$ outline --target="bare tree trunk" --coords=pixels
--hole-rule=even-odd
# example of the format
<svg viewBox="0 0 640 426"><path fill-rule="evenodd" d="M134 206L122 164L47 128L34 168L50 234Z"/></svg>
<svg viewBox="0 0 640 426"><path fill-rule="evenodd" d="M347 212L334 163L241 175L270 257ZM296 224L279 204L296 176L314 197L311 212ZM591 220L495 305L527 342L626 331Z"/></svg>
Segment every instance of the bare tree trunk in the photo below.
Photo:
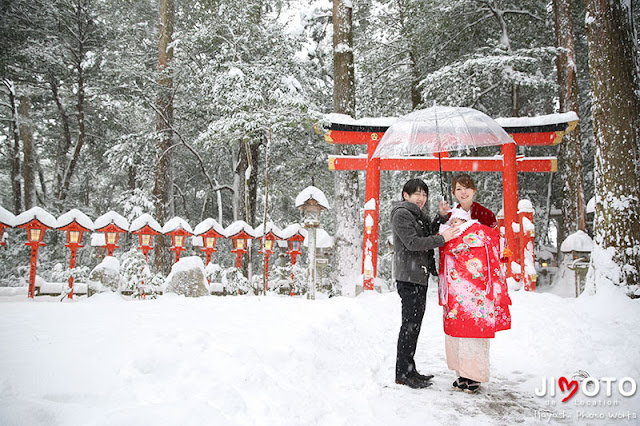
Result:
<svg viewBox="0 0 640 426"><path fill-rule="evenodd" d="M362 236L359 227L359 192L358 175L356 171L334 172L335 192L335 256L337 280L340 286L352 284L356 276L360 275L361 271L360 259L361 255L360 243ZM333 0L333 19L334 77L334 85L333 94L334 112L345 114L355 118L355 88L352 23L352 10L351 1L343 0ZM336 145L337 154L353 155L357 153L354 147L347 145Z"/></svg>
<svg viewBox="0 0 640 426"><path fill-rule="evenodd" d="M411 70L412 79L411 80L411 90L412 110L417 108L423 101L422 96L422 92L419 87L420 79L419 71L415 62L415 56L413 52L410 52L409 55Z"/></svg>
<svg viewBox="0 0 640 426"><path fill-rule="evenodd" d="M9 98L11 110L11 116L12 138L13 144L11 144L11 140L7 139L8 145L8 155L10 166L10 175L13 198L13 208L16 215L22 212L22 195L20 175L20 142L19 113L16 95L15 86L12 81L4 80L3 82L7 88L9 93Z"/></svg>
<svg viewBox="0 0 640 426"><path fill-rule="evenodd" d="M172 42L175 14L174 0L160 0L160 28L158 69L160 74L159 83L159 91L157 101L157 115L156 128L158 136L157 149L159 157L156 165L154 192L156 212L156 218L162 225L174 215L173 184L173 169L171 148L173 143L173 134L172 130L173 118L173 80L170 67L173 53ZM166 275L170 269L169 243L163 238L158 238L155 247L155 264L157 271Z"/></svg>
<svg viewBox="0 0 640 426"><path fill-rule="evenodd" d="M78 63L76 70L78 75L77 82L77 106L78 135L75 147L64 174L63 185L59 196L59 200L65 200L68 194L71 180L75 170L76 165L86 138L84 107L85 92L84 85L84 74L81 63ZM80 46L80 57L84 57L84 49Z"/></svg>
<svg viewBox="0 0 640 426"><path fill-rule="evenodd" d="M55 175L55 197L61 200L63 189L64 176L67 165L67 155L72 145L72 139L69 122L69 118L65 108L60 98L58 88L56 76L50 76L49 81L49 85L60 116L61 121L63 128L63 137L58 145L58 151L56 156Z"/></svg>
<svg viewBox="0 0 640 426"><path fill-rule="evenodd" d="M562 207L563 225L559 231L559 241L578 230L586 231L586 211L585 207L582 162L582 151L579 125L574 131L564 137L559 149L559 165L560 179L563 184ZM579 111L577 69L575 52L573 23L571 17L571 0L553 0L553 5L555 20L555 42L559 52L556 60L560 105L560 112Z"/></svg>
<svg viewBox="0 0 640 426"><path fill-rule="evenodd" d="M29 99L25 96L21 96L20 101L20 133L23 144L23 170L24 192L24 202L25 210L28 210L36 206L36 191L35 187L36 179L36 161L31 128L31 124L29 116Z"/></svg>
<svg viewBox="0 0 640 426"><path fill-rule="evenodd" d="M589 288L595 288L606 280L625 287L630 295L640 296L640 291L634 290L640 283L640 175L640 76L638 72L637 52L634 45L634 33L630 18L630 3L617 0L587 0L587 17L586 26L588 42L590 75L593 100L592 110L595 139L595 179L596 207L594 223L594 239L596 244L589 281ZM613 268L601 260L610 256L619 268Z"/></svg>

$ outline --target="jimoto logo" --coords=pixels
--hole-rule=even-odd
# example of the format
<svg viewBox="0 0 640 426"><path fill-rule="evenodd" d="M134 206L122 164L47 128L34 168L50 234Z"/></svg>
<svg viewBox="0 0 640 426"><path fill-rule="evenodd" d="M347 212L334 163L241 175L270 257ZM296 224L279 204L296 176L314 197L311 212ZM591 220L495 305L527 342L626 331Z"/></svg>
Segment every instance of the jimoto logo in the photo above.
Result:
<svg viewBox="0 0 640 426"><path fill-rule="evenodd" d="M613 377L603 377L599 379L592 377L587 377L580 381L574 379L570 381L562 375L556 382L555 378L542 378L541 386L535 389L535 395L540 397L547 396L555 397L557 389L559 396L564 396L561 402L565 402L572 398L580 390L586 397L592 397L599 396L603 391L608 398L616 394L625 397L630 397L636 394L637 384L633 378L629 377L624 377L620 379Z"/></svg>

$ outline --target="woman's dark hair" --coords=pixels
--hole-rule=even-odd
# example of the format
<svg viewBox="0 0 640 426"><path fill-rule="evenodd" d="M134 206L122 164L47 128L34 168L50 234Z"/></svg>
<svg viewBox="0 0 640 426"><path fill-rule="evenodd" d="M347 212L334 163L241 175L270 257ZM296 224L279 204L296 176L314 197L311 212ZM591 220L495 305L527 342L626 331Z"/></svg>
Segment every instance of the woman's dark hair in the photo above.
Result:
<svg viewBox="0 0 640 426"><path fill-rule="evenodd" d="M406 193L410 196L416 192L420 189L424 191L428 197L428 188L426 184L423 180L415 178L416 179L411 179L405 183L403 187L401 196L404 201L404 193Z"/></svg>

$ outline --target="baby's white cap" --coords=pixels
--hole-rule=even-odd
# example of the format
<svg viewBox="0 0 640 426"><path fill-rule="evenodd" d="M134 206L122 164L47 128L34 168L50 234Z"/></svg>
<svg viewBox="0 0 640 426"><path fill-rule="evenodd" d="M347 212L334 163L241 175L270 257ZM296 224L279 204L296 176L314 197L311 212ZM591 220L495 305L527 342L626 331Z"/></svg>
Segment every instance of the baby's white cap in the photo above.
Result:
<svg viewBox="0 0 640 426"><path fill-rule="evenodd" d="M449 219L449 222L453 219L457 218L465 221L469 221L471 220L470 215L468 212L463 209L459 208L455 208L451 210L451 215Z"/></svg>

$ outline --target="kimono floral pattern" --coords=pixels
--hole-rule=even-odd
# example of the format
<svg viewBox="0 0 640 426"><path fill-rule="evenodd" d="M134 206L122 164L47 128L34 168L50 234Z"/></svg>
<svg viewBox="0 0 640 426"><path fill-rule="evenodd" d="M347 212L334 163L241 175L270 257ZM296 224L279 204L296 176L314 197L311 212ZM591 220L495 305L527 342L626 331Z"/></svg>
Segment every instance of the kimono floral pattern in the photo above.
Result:
<svg viewBox="0 0 640 426"><path fill-rule="evenodd" d="M500 245L498 231L475 222L458 237L450 241L441 249L440 302L444 310L444 329L446 334L453 337L476 338L493 338L496 331L509 329L511 320L508 305L511 303L499 261L499 249Z"/></svg>

